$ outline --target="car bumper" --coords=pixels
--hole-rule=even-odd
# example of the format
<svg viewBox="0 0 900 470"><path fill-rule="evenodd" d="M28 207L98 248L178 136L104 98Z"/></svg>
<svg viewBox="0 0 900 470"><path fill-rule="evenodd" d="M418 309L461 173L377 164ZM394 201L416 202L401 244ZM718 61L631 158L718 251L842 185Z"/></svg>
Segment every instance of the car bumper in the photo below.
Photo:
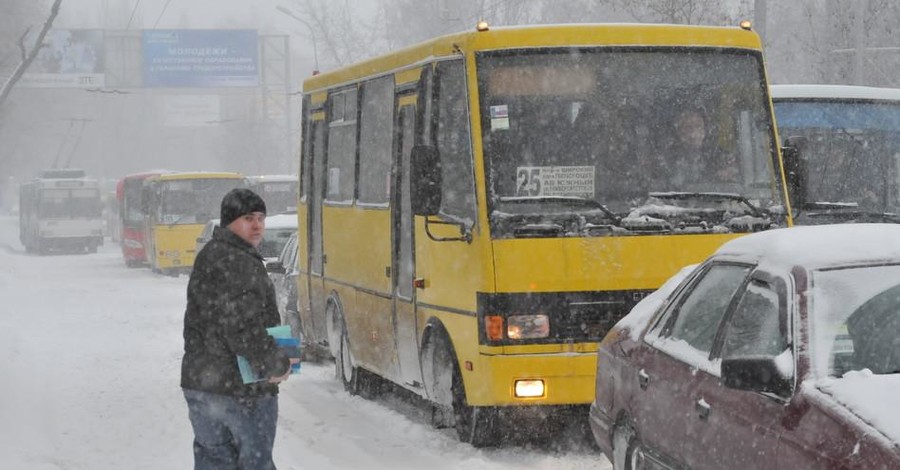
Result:
<svg viewBox="0 0 900 470"><path fill-rule="evenodd" d="M595 441L600 449L608 458L612 459L612 430L615 423L613 418L607 414L594 403L591 404L589 411L589 423Z"/></svg>

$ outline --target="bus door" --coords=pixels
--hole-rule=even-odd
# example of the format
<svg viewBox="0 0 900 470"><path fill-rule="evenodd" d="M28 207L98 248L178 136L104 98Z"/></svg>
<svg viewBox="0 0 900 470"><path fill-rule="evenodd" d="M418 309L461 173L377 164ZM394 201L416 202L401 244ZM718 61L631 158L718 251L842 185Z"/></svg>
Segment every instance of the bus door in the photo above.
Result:
<svg viewBox="0 0 900 470"><path fill-rule="evenodd" d="M312 122L312 164L310 170L311 189L308 201L308 236L309 244L308 251L309 255L308 264L309 268L308 289L312 312L320 313L311 315L311 329L314 333L315 338L323 340L328 337L326 320L324 316L327 293L324 286L324 273L322 207L326 174L325 155L326 122L318 119ZM336 345L330 344L333 353Z"/></svg>
<svg viewBox="0 0 900 470"><path fill-rule="evenodd" d="M396 179L394 185L392 211L393 276L392 277L394 332L402 382L409 386L422 387L422 378L419 357L416 312L414 299L415 293L413 282L415 274L414 253L414 225L411 211L409 166L412 147L414 142L415 114L414 96L400 98L400 109L397 115L398 143L396 147L398 151L395 157Z"/></svg>

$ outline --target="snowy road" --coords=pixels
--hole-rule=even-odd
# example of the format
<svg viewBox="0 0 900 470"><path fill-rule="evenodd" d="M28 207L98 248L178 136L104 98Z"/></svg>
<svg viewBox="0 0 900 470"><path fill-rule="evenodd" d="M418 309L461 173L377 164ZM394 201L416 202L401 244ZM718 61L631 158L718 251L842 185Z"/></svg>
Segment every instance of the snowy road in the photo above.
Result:
<svg viewBox="0 0 900 470"><path fill-rule="evenodd" d="M27 255L18 241L17 219L0 215L0 353L3 384L0 388L0 468L37 470L176 469L192 467L190 426L178 383L182 343L181 326L187 277L169 278L153 274L147 269L127 269L121 260L117 244L108 242L96 255ZM280 469L609 469L611 464L587 442L566 436L494 449L476 449L458 442L452 430L436 430L427 423L423 410L392 395L372 402L348 395L333 377L333 364L304 364L302 373L282 386L279 427L274 454Z"/></svg>

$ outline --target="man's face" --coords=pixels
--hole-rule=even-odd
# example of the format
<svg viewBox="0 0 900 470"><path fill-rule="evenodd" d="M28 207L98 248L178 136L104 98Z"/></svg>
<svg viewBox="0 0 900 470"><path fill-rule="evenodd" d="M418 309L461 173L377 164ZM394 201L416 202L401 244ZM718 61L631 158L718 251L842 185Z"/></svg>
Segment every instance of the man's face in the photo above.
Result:
<svg viewBox="0 0 900 470"><path fill-rule="evenodd" d="M688 112L679 118L676 122L676 130L682 142L691 148L698 148L702 147L705 136L705 127L703 119L700 115L692 112Z"/></svg>
<svg viewBox="0 0 900 470"><path fill-rule="evenodd" d="M262 240L264 234L266 213L260 212L252 212L239 217L229 224L227 228L254 247L258 246Z"/></svg>

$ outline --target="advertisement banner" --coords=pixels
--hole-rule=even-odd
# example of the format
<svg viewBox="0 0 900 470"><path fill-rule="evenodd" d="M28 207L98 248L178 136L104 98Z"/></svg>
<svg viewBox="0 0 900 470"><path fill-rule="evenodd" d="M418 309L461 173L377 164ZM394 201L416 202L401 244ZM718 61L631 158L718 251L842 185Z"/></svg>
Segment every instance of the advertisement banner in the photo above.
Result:
<svg viewBox="0 0 900 470"><path fill-rule="evenodd" d="M143 87L254 87L259 85L257 32L253 30L143 30L142 35L143 58Z"/></svg>
<svg viewBox="0 0 900 470"><path fill-rule="evenodd" d="M104 34L102 30L85 30L53 29L48 32L37 55L19 82L17 86L30 87L73 87L97 88L105 86L104 65Z"/></svg>

